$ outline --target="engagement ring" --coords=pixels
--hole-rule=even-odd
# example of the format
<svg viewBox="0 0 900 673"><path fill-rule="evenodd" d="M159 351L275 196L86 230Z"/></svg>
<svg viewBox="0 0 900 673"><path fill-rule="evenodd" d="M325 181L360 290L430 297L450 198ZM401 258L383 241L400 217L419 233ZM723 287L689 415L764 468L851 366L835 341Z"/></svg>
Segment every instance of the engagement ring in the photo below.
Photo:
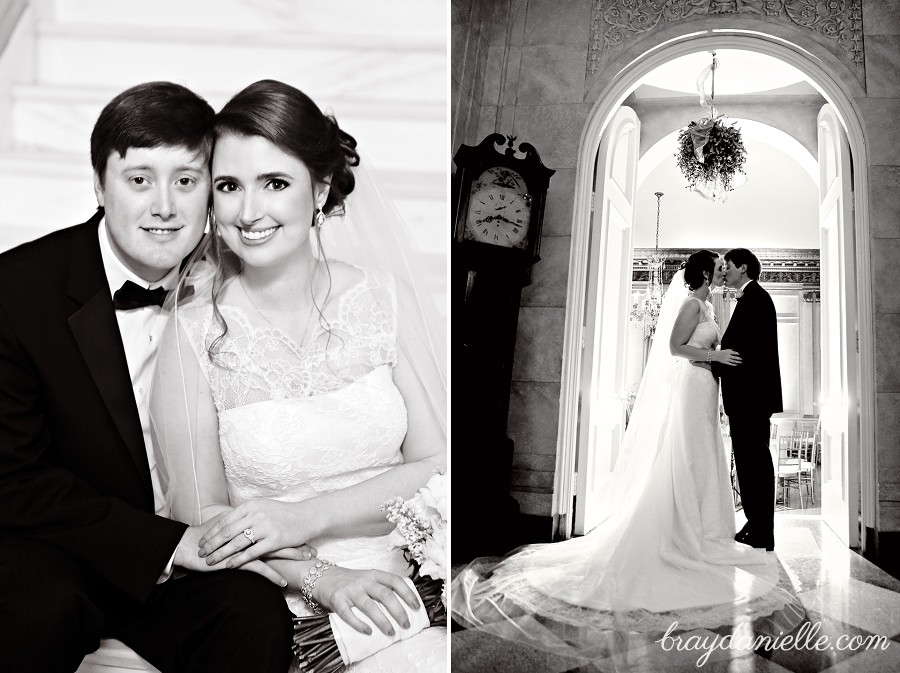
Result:
<svg viewBox="0 0 900 673"><path fill-rule="evenodd" d="M243 531L243 535L247 537L250 543L250 546L254 544L256 540L253 531L249 528L248 528Z"/></svg>

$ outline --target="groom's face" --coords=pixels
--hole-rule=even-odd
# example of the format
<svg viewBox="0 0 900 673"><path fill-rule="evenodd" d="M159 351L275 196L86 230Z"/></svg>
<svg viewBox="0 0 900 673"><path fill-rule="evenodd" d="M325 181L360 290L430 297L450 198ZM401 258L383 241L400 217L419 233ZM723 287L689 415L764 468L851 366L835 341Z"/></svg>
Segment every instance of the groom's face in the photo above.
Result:
<svg viewBox="0 0 900 673"><path fill-rule="evenodd" d="M123 157L116 152L110 154L102 182L95 173L95 191L99 204L105 208L105 221L113 251L124 265L144 280L151 282L159 280L180 263L199 242L205 227L210 190L207 156L184 147L161 146L153 148L129 148Z"/></svg>

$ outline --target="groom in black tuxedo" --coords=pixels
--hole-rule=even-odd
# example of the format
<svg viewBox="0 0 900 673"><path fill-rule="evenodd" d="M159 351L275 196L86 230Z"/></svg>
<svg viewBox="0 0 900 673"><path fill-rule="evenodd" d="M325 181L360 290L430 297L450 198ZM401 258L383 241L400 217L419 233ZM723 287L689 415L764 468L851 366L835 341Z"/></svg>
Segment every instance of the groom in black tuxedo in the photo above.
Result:
<svg viewBox="0 0 900 673"><path fill-rule="evenodd" d="M164 503L150 448L148 398L159 336L165 320L159 305L176 280L180 262L196 246L203 233L209 205L213 110L205 101L180 85L156 81L124 91L104 108L91 136L91 157L99 210L88 222L59 231L0 255L0 644L0 669L19 672L72 672L104 636L119 638L165 673L180 671L287 671L291 657L291 616L277 587L258 573L236 570L172 574L173 565L195 571L209 570L197 553L201 530L157 515Z"/></svg>
<svg viewBox="0 0 900 673"><path fill-rule="evenodd" d="M761 267L759 260L750 250L739 248L726 253L726 285L737 290L737 304L721 343L721 348L734 350L741 356L741 364L734 367L713 363L714 373L721 378L724 409L729 418L733 451L743 507L748 522L734 538L739 542L772 551L774 547L774 469L769 446L770 415L783 411L778 347L776 311L770 294L758 284Z"/></svg>

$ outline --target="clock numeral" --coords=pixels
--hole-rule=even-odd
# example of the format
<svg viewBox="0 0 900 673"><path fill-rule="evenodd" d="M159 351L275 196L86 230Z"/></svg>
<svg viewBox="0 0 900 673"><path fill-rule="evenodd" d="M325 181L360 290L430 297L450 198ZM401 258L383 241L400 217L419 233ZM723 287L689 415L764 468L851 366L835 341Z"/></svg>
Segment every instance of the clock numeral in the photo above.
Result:
<svg viewBox="0 0 900 673"><path fill-rule="evenodd" d="M500 199L501 201L505 200L505 195L503 194L500 195Z"/></svg>
<svg viewBox="0 0 900 673"><path fill-rule="evenodd" d="M489 234L488 233L488 229L486 228L484 228L482 232L485 235Z"/></svg>
<svg viewBox="0 0 900 673"><path fill-rule="evenodd" d="M522 224L522 220L521 219L517 219L517 223L520 224Z"/></svg>
<svg viewBox="0 0 900 673"><path fill-rule="evenodd" d="M492 195L488 195L488 197L490 200L494 200L494 196Z"/></svg>
<svg viewBox="0 0 900 673"><path fill-rule="evenodd" d="M519 233L519 229L518 228L514 228L513 230L514 234L518 234Z"/></svg>
<svg viewBox="0 0 900 673"><path fill-rule="evenodd" d="M499 237L496 233L494 236L494 240L497 241L499 240Z"/></svg>

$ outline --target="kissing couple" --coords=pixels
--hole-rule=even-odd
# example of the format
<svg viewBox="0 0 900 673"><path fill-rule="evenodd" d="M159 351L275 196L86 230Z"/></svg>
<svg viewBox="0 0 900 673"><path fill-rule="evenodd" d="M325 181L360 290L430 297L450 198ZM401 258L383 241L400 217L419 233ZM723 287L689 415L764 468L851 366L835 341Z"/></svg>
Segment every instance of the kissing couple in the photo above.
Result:
<svg viewBox="0 0 900 673"><path fill-rule="evenodd" d="M760 263L753 253L740 247L723 255L705 249L692 254L675 275L663 299L655 336L608 487L601 496L599 525L584 536L560 542L525 546L499 562L479 558L457 575L452 588L452 615L461 624L564 656L593 661L613 656L630 639L644 637L649 645L676 621L680 630L750 624L761 633L789 633L806 615L785 577L773 552L774 472L768 445L769 416L782 409L775 308L769 293L758 283ZM719 420L719 378L726 411L731 423L733 448L748 524L737 536L728 459ZM709 293L724 284L738 291L738 302L724 335L719 331Z"/></svg>
<svg viewBox="0 0 900 673"><path fill-rule="evenodd" d="M198 95L175 83L155 82L129 88L106 105L94 126L90 145L98 212L87 221L0 254L0 390L0 647L7 670L70 672L105 638L118 638L161 671L287 671L292 661L293 616L333 611L362 634L395 634L423 606L404 580L409 570L399 550L391 550L382 502L412 495L446 464L445 374L439 337L409 264L410 251L398 223L371 201L352 201L371 181L360 172L356 141L302 92L284 83L264 79L237 93L218 114ZM434 671L445 668L446 633L428 628L360 663L361 668ZM342 217L345 205L360 212L353 226ZM397 268L374 263L397 258Z"/></svg>

